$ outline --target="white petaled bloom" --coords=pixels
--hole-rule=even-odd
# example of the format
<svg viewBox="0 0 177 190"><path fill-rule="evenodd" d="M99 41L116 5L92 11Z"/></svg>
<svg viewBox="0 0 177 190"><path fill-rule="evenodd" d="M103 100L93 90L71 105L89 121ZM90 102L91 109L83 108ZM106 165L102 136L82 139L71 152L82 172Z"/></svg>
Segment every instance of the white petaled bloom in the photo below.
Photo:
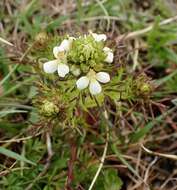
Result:
<svg viewBox="0 0 177 190"><path fill-rule="evenodd" d="M61 42L60 46L57 46L53 48L53 52L55 59L47 62L43 64L43 66L44 72L49 73L55 73L53 72L58 71L58 75L61 77L65 77L65 75L69 73L69 66L67 64L63 63L62 59L63 60L64 60L66 52L70 50L72 43L72 42L74 39L73 37L69 37L69 40L65 39Z"/></svg>
<svg viewBox="0 0 177 190"><path fill-rule="evenodd" d="M95 41L99 42L102 41L106 41L107 37L105 34L98 34L90 32L93 37L95 40Z"/></svg>
<svg viewBox="0 0 177 190"><path fill-rule="evenodd" d="M64 39L61 43L59 47L63 48L63 50L67 52L68 51L70 50L73 40L75 40L75 38L73 37L69 37L68 39Z"/></svg>
<svg viewBox="0 0 177 190"><path fill-rule="evenodd" d="M107 47L104 47L103 49L104 53L105 51L106 57L104 61L108 63L112 63L114 58L114 57L113 53L111 49Z"/></svg>
<svg viewBox="0 0 177 190"><path fill-rule="evenodd" d="M76 85L79 90L82 90L88 87L89 85L89 90L92 95L96 95L100 93L101 93L102 89L100 82L101 83L108 83L110 80L110 76L109 74L105 72L101 72L95 73L95 71L91 70L90 70L88 74L85 76L83 76L77 80Z"/></svg>

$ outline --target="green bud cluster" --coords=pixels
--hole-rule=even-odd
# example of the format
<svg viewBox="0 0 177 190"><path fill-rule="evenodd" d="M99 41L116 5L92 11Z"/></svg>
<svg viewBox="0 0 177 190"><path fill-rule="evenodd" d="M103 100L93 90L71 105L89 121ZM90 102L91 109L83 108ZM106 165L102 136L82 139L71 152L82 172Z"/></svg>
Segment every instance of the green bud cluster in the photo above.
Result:
<svg viewBox="0 0 177 190"><path fill-rule="evenodd" d="M52 102L48 101L49 100L44 100L42 103L41 107L40 108L40 114L46 116L46 117L50 117L56 115L59 111L58 107Z"/></svg>
<svg viewBox="0 0 177 190"><path fill-rule="evenodd" d="M85 73L86 72L91 68L98 70L98 68L102 68L102 65L106 56L106 55L103 50L104 46L104 42L98 42L90 35L86 35L88 36L82 36L73 41L71 50L68 53L67 58L68 62L78 65L80 65L81 70Z"/></svg>
<svg viewBox="0 0 177 190"><path fill-rule="evenodd" d="M141 75L137 78L135 87L136 89L136 94L142 96L147 96L151 94L153 88L151 82L150 84L150 79L144 74Z"/></svg>

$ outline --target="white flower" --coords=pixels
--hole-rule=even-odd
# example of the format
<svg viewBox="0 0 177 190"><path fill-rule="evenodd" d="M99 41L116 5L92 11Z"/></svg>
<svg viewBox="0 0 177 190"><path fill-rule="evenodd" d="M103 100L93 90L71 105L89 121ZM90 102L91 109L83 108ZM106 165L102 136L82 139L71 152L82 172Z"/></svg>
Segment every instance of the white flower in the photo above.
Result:
<svg viewBox="0 0 177 190"><path fill-rule="evenodd" d="M108 63L112 63L113 61L114 56L112 50L110 48L106 47L104 47L103 50L107 56L104 61Z"/></svg>
<svg viewBox="0 0 177 190"><path fill-rule="evenodd" d="M88 76L83 76L77 80L76 85L79 90L81 90L87 88L89 85L89 90L92 95L95 95L101 93L102 89L102 88L99 82L104 83L108 83L110 81L110 77L108 73L104 72L100 72L96 73L92 70L90 70L88 74L86 75Z"/></svg>
<svg viewBox="0 0 177 190"><path fill-rule="evenodd" d="M102 41L106 41L107 37L105 34L98 34L90 32L93 37L95 40L95 41L99 42Z"/></svg>
<svg viewBox="0 0 177 190"><path fill-rule="evenodd" d="M62 47L65 51L69 51L71 47L73 40L75 40L75 38L73 37L69 37L67 40L65 39L62 41L59 47Z"/></svg>
<svg viewBox="0 0 177 190"><path fill-rule="evenodd" d="M54 56L56 59L51 61L49 61L43 64L43 66L44 72L49 73L55 73L53 72L58 71L58 75L61 77L65 77L65 75L69 73L69 66L66 64L62 62L62 58L63 60L65 56L65 52L69 51L69 50L71 47L72 41L76 38L71 37L70 36L68 40L64 39L61 43L60 46L57 46L53 48L53 52Z"/></svg>
<svg viewBox="0 0 177 190"><path fill-rule="evenodd" d="M59 47L54 47L55 50L52 51L55 52L54 55L56 59L51 61L49 61L43 64L43 66L44 72L49 73L55 73L53 72L58 71L58 75L61 77L65 77L65 75L69 73L69 66L63 63L62 62L60 58L59 53L61 52L60 49L55 49Z"/></svg>
<svg viewBox="0 0 177 190"><path fill-rule="evenodd" d="M61 43L60 46L57 46L53 48L53 53L55 57L59 56L57 54L61 52L66 52L70 50L73 40L75 40L75 38L73 37L69 37L68 39L64 39Z"/></svg>

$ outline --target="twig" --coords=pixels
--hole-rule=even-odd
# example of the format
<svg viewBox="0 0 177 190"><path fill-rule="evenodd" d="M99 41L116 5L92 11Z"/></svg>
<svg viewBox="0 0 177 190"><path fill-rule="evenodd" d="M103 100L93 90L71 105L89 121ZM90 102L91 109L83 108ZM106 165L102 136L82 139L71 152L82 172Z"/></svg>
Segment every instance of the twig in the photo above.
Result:
<svg viewBox="0 0 177 190"><path fill-rule="evenodd" d="M132 188L131 186L131 190L135 190L139 188L137 187L140 187L144 182L144 185L143 190L150 190L149 186L147 182L148 177L149 173L149 172L151 168L155 163L157 161L157 157L155 157L155 158L149 165L147 169L146 167L146 171L144 176L144 180L143 181L139 181L137 184L135 179L134 182L136 183ZM133 179L132 176L131 179Z"/></svg>
<svg viewBox="0 0 177 190"><path fill-rule="evenodd" d="M23 54L20 59L20 61L21 63L24 59L34 46L34 42L32 45L28 47L28 48Z"/></svg>
<svg viewBox="0 0 177 190"><path fill-rule="evenodd" d="M0 37L0 41L8 45L13 46L15 46L13 44L4 39Z"/></svg>
<svg viewBox="0 0 177 190"><path fill-rule="evenodd" d="M177 160L177 155L166 154L155 152L150 150L143 146L145 145L141 144L141 146L143 149L145 151L150 154L157 156L163 157L175 160Z"/></svg>
<svg viewBox="0 0 177 190"><path fill-rule="evenodd" d="M106 158L107 149L108 149L109 134L109 129L107 123L106 125L106 141L104 149L103 154L100 161L101 161L101 162L97 171L88 190L92 190L93 187L96 181L103 166L105 158ZM104 117L106 121L108 120L108 116L106 110L104 113Z"/></svg>
<svg viewBox="0 0 177 190"><path fill-rule="evenodd" d="M122 40L123 39L125 40L137 37L138 36L142 35L152 30L154 26L154 24L151 25L143 29L128 33L129 34L124 34L118 37L117 40L118 41ZM176 19L177 21L177 15L175 16L170 18L162 21L162 22L159 23L159 26L161 26L174 22Z"/></svg>
<svg viewBox="0 0 177 190"><path fill-rule="evenodd" d="M149 174L149 172L152 167L156 162L158 159L158 157L155 157L154 159L149 165L146 170L144 177L144 181L147 185L148 183L147 182ZM146 188L145 186L144 188Z"/></svg>
<svg viewBox="0 0 177 190"><path fill-rule="evenodd" d="M16 139L17 138L6 140L0 141L0 143L8 143L17 142L18 144L18 142L27 140L37 136L41 134L43 132L40 132L32 136L29 136Z"/></svg>
<svg viewBox="0 0 177 190"><path fill-rule="evenodd" d="M140 148L138 152L137 160L136 165L136 172L139 173L139 167L142 154L142 149Z"/></svg>
<svg viewBox="0 0 177 190"><path fill-rule="evenodd" d="M173 180L177 180L177 178L173 178L174 174L175 176L177 172L175 172L171 174L167 179L168 180L164 180L166 181L161 185L159 190L163 190L168 183Z"/></svg>
<svg viewBox="0 0 177 190"><path fill-rule="evenodd" d="M19 168L9 169L11 170L8 169L4 171L0 172L0 177L1 177L13 172L14 171L22 170L23 168L23 170L26 169L32 169L30 167L26 167L22 168L20 166Z"/></svg>
<svg viewBox="0 0 177 190"><path fill-rule="evenodd" d="M139 48L139 43L137 39L136 38L134 43L135 49L135 51L133 57L133 66L132 70L135 71L137 66L138 66L138 62Z"/></svg>

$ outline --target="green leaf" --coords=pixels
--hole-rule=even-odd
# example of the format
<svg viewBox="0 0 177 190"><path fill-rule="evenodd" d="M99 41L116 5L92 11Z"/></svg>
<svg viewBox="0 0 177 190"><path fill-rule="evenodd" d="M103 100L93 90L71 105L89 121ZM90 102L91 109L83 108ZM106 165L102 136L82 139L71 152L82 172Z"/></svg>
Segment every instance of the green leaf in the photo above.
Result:
<svg viewBox="0 0 177 190"><path fill-rule="evenodd" d="M3 147L0 147L0 154L2 154L9 157L16 159L16 160L28 163L32 165L37 165L35 163L29 160L23 156L16 153Z"/></svg>
<svg viewBox="0 0 177 190"><path fill-rule="evenodd" d="M122 182L122 181L117 174L117 171L114 169L109 169L104 172L105 177L104 182L104 189L106 190L110 189L108 190L120 190L123 183Z"/></svg>

